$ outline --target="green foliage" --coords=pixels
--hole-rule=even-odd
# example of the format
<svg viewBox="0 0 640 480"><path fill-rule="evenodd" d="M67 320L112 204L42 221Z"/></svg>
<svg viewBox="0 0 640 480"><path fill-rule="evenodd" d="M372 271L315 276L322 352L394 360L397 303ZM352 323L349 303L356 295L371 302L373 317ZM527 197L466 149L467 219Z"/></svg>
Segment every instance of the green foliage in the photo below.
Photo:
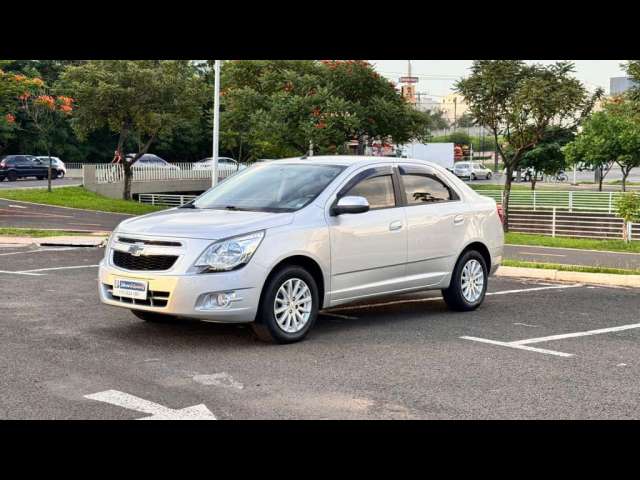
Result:
<svg viewBox="0 0 640 480"><path fill-rule="evenodd" d="M626 179L631 169L640 166L640 117L631 101L618 101L607 104L603 110L595 113L584 123L582 131L577 135L574 141L570 143L563 149L569 163L583 162L588 165L597 168L607 168L613 162L619 165L623 174L623 190L626 184Z"/></svg>
<svg viewBox="0 0 640 480"><path fill-rule="evenodd" d="M571 141L575 135L573 129L566 128L559 126L547 127L544 135L539 143L532 149L526 152L523 156L521 166L524 168L531 168L536 171L549 175L555 174L560 170L565 169L565 156L561 148ZM536 175L532 175L532 185L535 184Z"/></svg>
<svg viewBox="0 0 640 480"><path fill-rule="evenodd" d="M127 213L137 215L148 213L161 210L161 207L153 206L131 201L110 198L102 196L81 187L62 187L56 188L49 192L45 189L36 188L32 189L4 189L0 190L0 198L21 201L38 203L84 209L120 213Z"/></svg>
<svg viewBox="0 0 640 480"><path fill-rule="evenodd" d="M301 155L307 151L311 141L316 153L346 153L346 143L355 138L363 143L392 138L395 143L401 144L413 139L426 139L433 123L432 114L417 111L404 101L391 83L375 72L370 64L360 61L228 61L222 69L221 88L222 95L221 138L223 149L233 152L234 157L243 160Z"/></svg>
<svg viewBox="0 0 640 480"><path fill-rule="evenodd" d="M572 76L575 66L570 62L557 62L547 66L539 64L529 65L519 60L478 60L473 62L470 75L456 82L456 90L462 94L476 123L487 127L492 133L507 170L504 201L505 219L505 231L509 229L509 196L513 170L519 169L524 154L535 147L541 140L549 127L569 124L574 127L591 111L596 100L603 94L599 89L593 96L589 96L584 86ZM503 139L504 144L497 141L499 137Z"/></svg>
<svg viewBox="0 0 640 480"><path fill-rule="evenodd" d="M619 216L626 222L640 222L640 196L635 192L628 192L618 198L616 205L616 210Z"/></svg>

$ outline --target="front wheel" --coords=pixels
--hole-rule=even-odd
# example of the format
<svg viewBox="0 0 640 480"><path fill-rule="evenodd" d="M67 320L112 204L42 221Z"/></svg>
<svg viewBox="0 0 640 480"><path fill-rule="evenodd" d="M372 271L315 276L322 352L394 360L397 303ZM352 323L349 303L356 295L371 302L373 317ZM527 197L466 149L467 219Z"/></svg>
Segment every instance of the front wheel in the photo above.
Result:
<svg viewBox="0 0 640 480"><path fill-rule="evenodd" d="M63 179L65 175L64 171L59 171L55 174L55 178L58 179Z"/></svg>
<svg viewBox="0 0 640 480"><path fill-rule="evenodd" d="M486 263L482 255L473 249L464 253L459 259L454 269L449 287L442 290L443 297L448 307L453 310L460 311L468 311L476 309L483 301L486 293L488 276Z"/></svg>
<svg viewBox="0 0 640 480"><path fill-rule="evenodd" d="M300 341L305 337L315 322L319 306L319 291L315 280L307 270L300 266L292 265L281 269L271 276L264 287L256 321L251 324L254 332L259 339L267 342L284 344Z"/></svg>
<svg viewBox="0 0 640 480"><path fill-rule="evenodd" d="M486 179L489 180L492 178L492 173L490 172L488 173L487 174Z"/></svg>

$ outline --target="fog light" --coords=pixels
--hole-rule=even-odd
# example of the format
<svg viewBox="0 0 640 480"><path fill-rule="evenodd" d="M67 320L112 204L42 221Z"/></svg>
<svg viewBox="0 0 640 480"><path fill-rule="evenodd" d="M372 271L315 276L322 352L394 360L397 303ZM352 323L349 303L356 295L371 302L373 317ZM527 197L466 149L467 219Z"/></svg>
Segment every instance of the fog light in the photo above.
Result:
<svg viewBox="0 0 640 480"><path fill-rule="evenodd" d="M241 299L235 291L228 291L226 292L216 292L205 294L201 297L198 303L200 309L210 310L222 308L226 308L233 302L237 301Z"/></svg>

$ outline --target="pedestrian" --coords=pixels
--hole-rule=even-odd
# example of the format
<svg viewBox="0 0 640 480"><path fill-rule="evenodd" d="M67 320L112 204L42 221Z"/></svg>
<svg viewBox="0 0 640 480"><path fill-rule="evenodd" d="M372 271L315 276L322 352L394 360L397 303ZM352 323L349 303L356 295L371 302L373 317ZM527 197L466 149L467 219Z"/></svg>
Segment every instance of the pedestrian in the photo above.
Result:
<svg viewBox="0 0 640 480"><path fill-rule="evenodd" d="M114 153L114 158L113 158L111 163L114 164L120 164L122 161L122 156L119 150L117 148Z"/></svg>

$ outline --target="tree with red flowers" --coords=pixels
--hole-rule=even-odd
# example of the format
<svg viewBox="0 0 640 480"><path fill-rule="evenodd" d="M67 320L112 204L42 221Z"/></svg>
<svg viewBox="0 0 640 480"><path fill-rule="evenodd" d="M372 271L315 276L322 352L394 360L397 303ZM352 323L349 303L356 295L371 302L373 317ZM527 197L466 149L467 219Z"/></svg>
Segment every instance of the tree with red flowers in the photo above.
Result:
<svg viewBox="0 0 640 480"><path fill-rule="evenodd" d="M72 114L74 100L70 97L61 95L55 96L50 94L43 81L37 77L27 82L29 88L25 89L18 97L23 111L31 121L32 126L38 133L38 139L41 144L47 153L48 161L48 191L51 192L52 169L51 147L52 141L52 136L56 128L58 128L61 116Z"/></svg>

